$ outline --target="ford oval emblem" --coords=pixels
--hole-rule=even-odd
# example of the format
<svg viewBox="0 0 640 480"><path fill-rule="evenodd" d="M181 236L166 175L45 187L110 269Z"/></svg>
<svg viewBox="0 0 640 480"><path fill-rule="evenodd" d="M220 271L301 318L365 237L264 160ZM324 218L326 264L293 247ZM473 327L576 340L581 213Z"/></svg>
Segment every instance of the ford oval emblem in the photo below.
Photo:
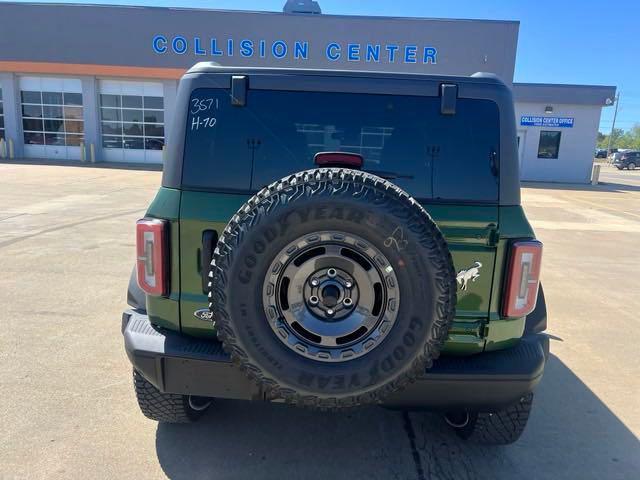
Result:
<svg viewBox="0 0 640 480"><path fill-rule="evenodd" d="M205 321L212 322L213 320L213 313L207 308L205 309L201 309L197 310L194 312L194 316L200 320Z"/></svg>

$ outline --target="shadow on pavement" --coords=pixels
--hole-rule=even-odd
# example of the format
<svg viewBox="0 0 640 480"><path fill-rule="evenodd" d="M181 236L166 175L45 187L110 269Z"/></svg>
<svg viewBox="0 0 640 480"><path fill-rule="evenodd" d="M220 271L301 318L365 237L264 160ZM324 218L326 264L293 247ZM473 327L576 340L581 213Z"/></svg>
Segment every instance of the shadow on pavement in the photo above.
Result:
<svg viewBox="0 0 640 480"><path fill-rule="evenodd" d="M158 164L150 164L115 162L99 162L95 163L70 160L40 159L4 159L0 158L0 164L13 165L41 165L52 166L75 167L79 167L103 169L132 170L155 171L162 171L163 166Z"/></svg>
<svg viewBox="0 0 640 480"><path fill-rule="evenodd" d="M640 185L601 181L598 185L582 184L555 183L549 182L521 182L521 187L531 189L556 190L585 191L596 192L611 192L613 193L636 192L640 191ZM640 180L640 177L632 178L632 181L636 179Z"/></svg>
<svg viewBox="0 0 640 480"><path fill-rule="evenodd" d="M308 411L282 405L226 401L221 401L198 423L191 425L158 425L156 447L160 464L168 477L177 480L208 478L322 478L413 479L538 478L561 479L587 478L630 479L640 471L640 442L597 396L556 357L552 355L534 401L534 410L527 429L518 443L507 447L487 447L461 442L436 414L413 412L408 415L373 407L345 413L327 413Z"/></svg>

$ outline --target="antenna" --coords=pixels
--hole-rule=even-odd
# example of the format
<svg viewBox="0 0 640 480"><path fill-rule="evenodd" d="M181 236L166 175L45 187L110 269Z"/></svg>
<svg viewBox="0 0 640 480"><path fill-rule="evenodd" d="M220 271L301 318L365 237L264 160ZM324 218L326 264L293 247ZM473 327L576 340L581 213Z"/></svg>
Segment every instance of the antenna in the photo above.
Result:
<svg viewBox="0 0 640 480"><path fill-rule="evenodd" d="M313 0L287 0L287 1L283 8L283 13L294 14L322 14L320 6L318 2Z"/></svg>

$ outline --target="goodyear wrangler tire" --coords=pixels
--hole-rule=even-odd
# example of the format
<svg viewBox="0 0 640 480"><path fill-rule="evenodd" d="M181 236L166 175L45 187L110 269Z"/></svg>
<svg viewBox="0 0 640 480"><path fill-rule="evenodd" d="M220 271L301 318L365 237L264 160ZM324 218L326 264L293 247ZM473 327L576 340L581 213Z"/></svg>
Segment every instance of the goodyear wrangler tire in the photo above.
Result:
<svg viewBox="0 0 640 480"><path fill-rule="evenodd" d="M455 273L450 254L441 232L425 210L401 189L381 178L360 171L333 168L311 170L286 177L257 193L233 217L219 239L211 265L210 306L218 326L218 336L233 359L272 399L279 398L294 404L331 409L379 402L423 373L439 355L455 312L456 289Z"/></svg>

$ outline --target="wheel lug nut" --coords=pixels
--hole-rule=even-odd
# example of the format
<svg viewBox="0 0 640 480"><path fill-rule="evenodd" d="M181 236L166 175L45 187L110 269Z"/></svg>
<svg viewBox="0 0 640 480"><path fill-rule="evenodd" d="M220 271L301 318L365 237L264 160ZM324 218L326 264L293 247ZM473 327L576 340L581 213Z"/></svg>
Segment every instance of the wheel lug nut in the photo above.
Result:
<svg viewBox="0 0 640 480"><path fill-rule="evenodd" d="M347 288L351 288L353 286L352 282L348 281L345 282L345 287Z"/></svg>
<svg viewBox="0 0 640 480"><path fill-rule="evenodd" d="M343 304L346 306L351 306L353 302L351 298L347 297L345 299L344 297Z"/></svg>
<svg viewBox="0 0 640 480"><path fill-rule="evenodd" d="M319 301L318 297L314 295L309 298L309 302L313 305L317 305L319 302Z"/></svg>
<svg viewBox="0 0 640 480"><path fill-rule="evenodd" d="M312 286L318 286L319 284L319 280L316 278L311 279L311 282L310 282Z"/></svg>
<svg viewBox="0 0 640 480"><path fill-rule="evenodd" d="M328 309L326 312L328 316L333 316L335 312L334 311L333 309Z"/></svg>
<svg viewBox="0 0 640 480"><path fill-rule="evenodd" d="M333 268L331 268L327 271L327 275L332 278L336 276L337 274L336 270Z"/></svg>

